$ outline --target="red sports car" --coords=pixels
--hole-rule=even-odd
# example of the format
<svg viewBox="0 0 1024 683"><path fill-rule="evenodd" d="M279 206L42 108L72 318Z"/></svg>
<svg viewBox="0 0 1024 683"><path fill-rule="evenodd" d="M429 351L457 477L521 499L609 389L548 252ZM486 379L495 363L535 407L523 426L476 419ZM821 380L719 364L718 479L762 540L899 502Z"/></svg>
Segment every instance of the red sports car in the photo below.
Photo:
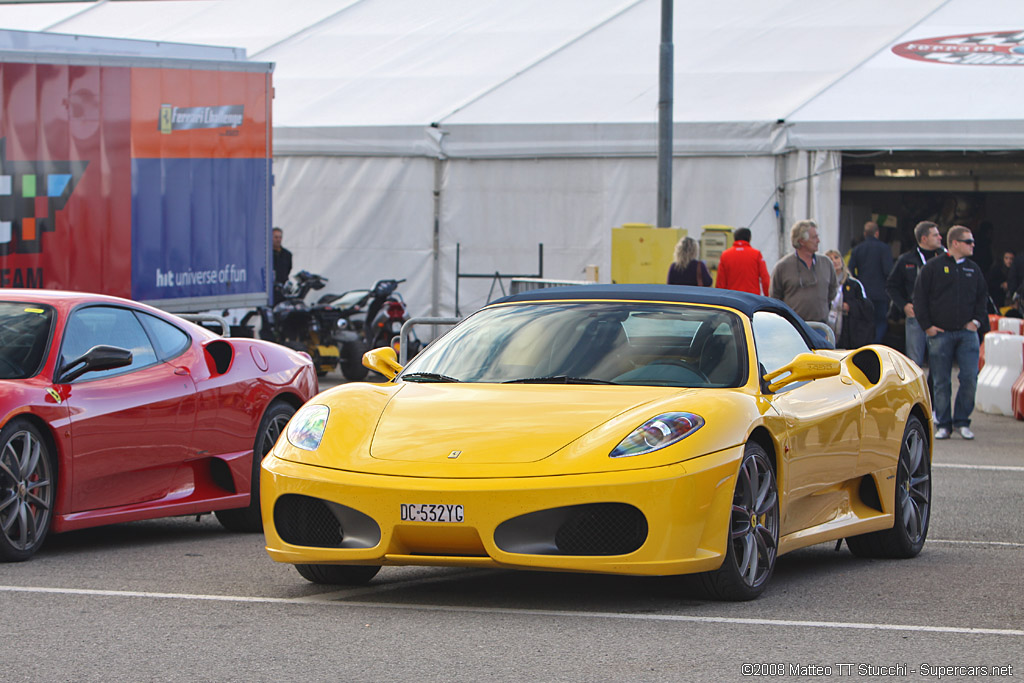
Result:
<svg viewBox="0 0 1024 683"><path fill-rule="evenodd" d="M47 290L4 290L0 304L0 560L25 561L39 549L48 533L141 519L213 512L225 528L241 531L260 531L259 465L296 409L319 391L315 370L308 356L262 340L221 337L204 328L146 305L114 297Z"/></svg>

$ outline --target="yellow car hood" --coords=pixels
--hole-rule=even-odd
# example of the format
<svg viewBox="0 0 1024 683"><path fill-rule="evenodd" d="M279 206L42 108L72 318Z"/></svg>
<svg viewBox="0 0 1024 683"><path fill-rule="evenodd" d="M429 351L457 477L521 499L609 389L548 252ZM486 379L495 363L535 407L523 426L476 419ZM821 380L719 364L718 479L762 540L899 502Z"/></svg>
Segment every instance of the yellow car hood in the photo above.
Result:
<svg viewBox="0 0 1024 683"><path fill-rule="evenodd" d="M374 459L409 462L443 462L457 459L460 464L512 464L532 462L545 458L618 415L647 403L663 393L647 387L627 387L544 385L463 385L406 383L391 399L382 411L370 444L370 454Z"/></svg>

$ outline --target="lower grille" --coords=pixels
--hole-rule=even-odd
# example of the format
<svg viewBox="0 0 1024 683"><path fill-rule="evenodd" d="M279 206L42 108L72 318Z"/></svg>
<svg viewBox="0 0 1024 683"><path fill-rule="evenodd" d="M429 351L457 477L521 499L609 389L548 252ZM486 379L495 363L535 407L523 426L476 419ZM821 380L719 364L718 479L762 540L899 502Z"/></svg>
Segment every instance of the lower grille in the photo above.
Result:
<svg viewBox="0 0 1024 683"><path fill-rule="evenodd" d="M528 554L596 556L623 555L636 551L645 543L648 533L648 524L642 512L634 506L622 503L596 503L556 508L529 513L503 522L495 531L494 541L505 552Z"/></svg>
<svg viewBox="0 0 1024 683"><path fill-rule="evenodd" d="M624 504L598 504L583 506L559 527L555 537L555 543L561 553L569 555L618 555L632 552L639 548L646 539L648 531L646 520L637 508Z"/></svg>
<svg viewBox="0 0 1024 683"><path fill-rule="evenodd" d="M325 501L305 496L287 495L281 497L276 503L274 511L274 522L279 536L286 542L293 545L320 547L340 547L344 534L341 524L333 514Z"/></svg>
<svg viewBox="0 0 1024 683"><path fill-rule="evenodd" d="M277 499L274 508L274 524L280 538L290 545L327 548L372 548L380 542L381 534L379 525L368 516L352 508L332 502L298 494L286 494Z"/></svg>

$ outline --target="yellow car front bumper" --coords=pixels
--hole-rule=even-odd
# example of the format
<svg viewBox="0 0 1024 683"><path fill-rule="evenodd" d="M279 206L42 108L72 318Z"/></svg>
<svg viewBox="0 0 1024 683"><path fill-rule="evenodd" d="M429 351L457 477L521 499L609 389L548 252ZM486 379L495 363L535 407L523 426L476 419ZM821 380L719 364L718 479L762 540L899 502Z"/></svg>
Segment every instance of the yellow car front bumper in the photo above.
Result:
<svg viewBox="0 0 1024 683"><path fill-rule="evenodd" d="M735 480L744 447L740 446L667 466L610 473L536 477L455 479L364 474L290 462L271 454L264 460L260 487L267 551L275 561L296 564L426 565L510 568L645 575L671 575L716 570L725 554ZM616 541L591 554L579 551L579 545L541 542L557 536L570 526L588 538L602 537L605 510L628 512L644 533L627 553L616 553ZM402 506L443 505L455 521L402 521ZM306 524L316 524L317 533L302 531Z"/></svg>

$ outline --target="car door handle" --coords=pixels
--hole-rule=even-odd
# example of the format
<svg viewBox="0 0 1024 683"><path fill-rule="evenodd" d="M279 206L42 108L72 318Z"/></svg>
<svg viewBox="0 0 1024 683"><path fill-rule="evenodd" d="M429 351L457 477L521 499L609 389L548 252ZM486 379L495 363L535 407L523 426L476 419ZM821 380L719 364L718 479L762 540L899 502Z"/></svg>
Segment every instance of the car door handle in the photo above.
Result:
<svg viewBox="0 0 1024 683"><path fill-rule="evenodd" d="M191 371L186 367L180 367L175 369L174 374L181 376L189 376Z"/></svg>

